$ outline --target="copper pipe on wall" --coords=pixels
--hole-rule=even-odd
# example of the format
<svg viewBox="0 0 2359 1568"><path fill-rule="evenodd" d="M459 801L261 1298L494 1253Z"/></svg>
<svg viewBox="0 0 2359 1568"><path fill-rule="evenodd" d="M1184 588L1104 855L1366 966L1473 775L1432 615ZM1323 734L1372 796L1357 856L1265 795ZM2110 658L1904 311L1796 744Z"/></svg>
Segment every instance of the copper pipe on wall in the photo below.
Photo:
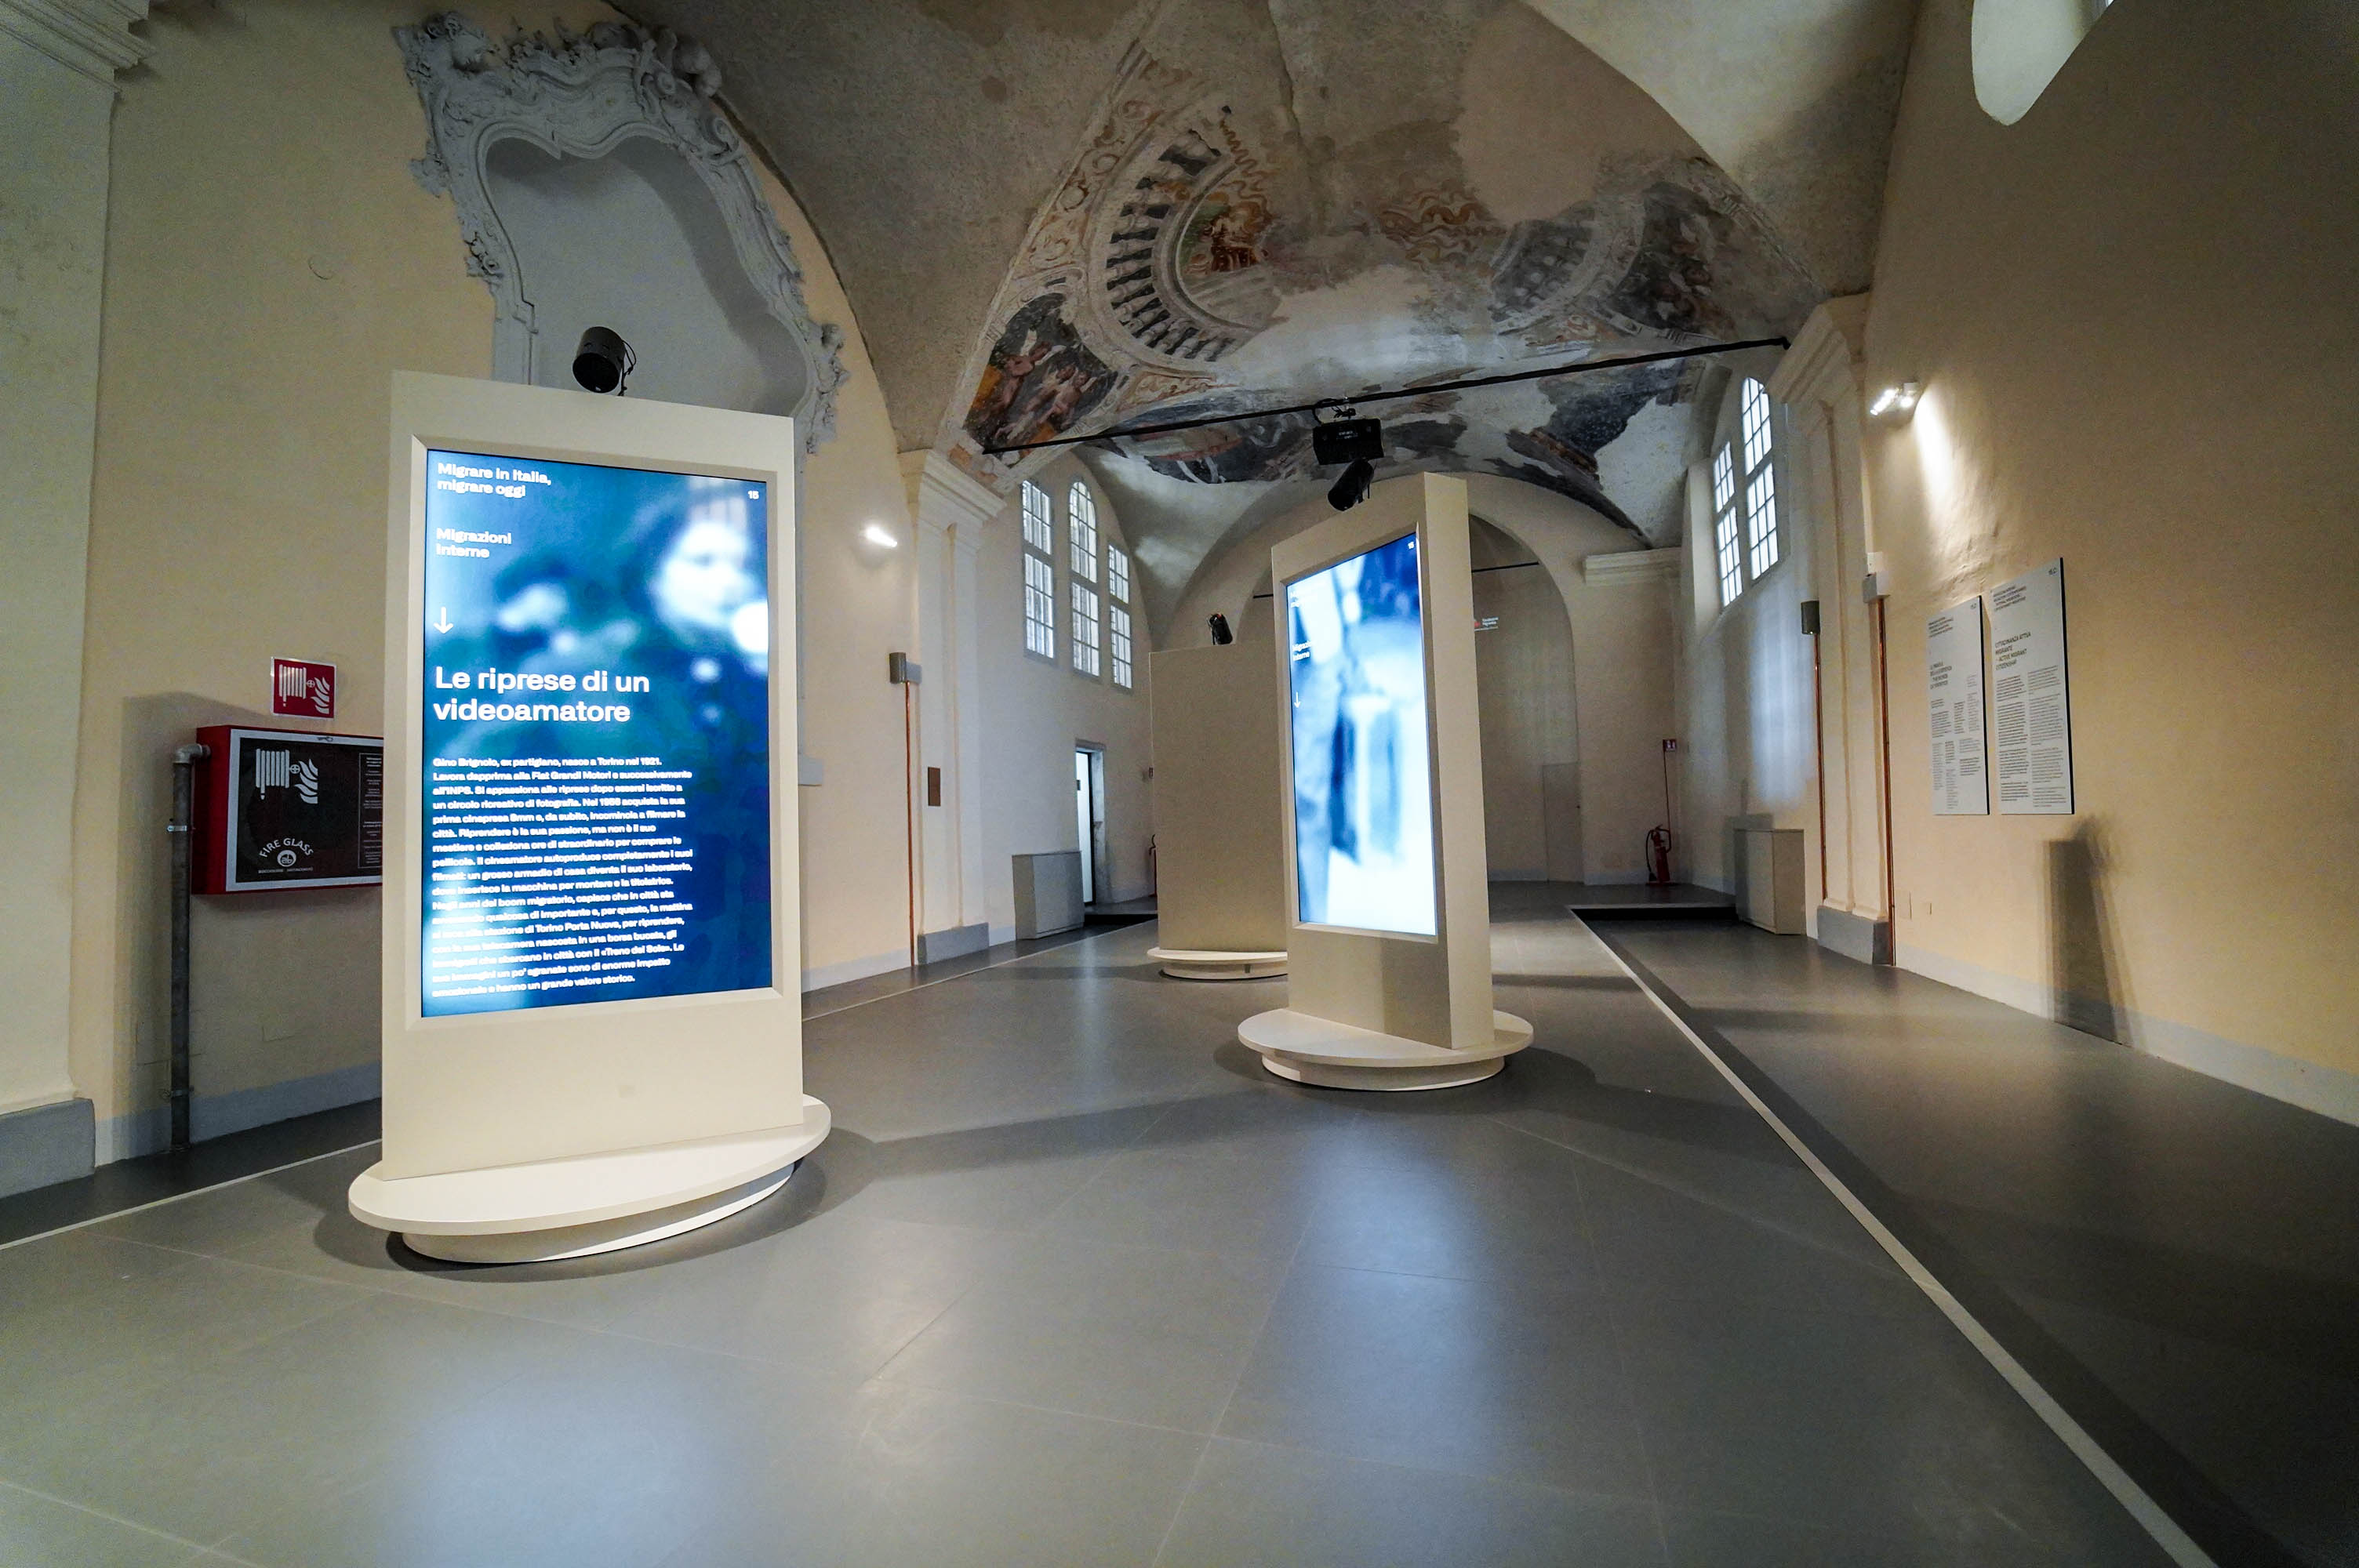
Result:
<svg viewBox="0 0 2359 1568"><path fill-rule="evenodd" d="M1880 777L1884 914L1889 934L1888 947L1897 954L1897 940L1895 885L1888 689L1886 626L1886 600L1880 593L1873 601L1874 645L1877 691L1877 723L1881 764Z"/></svg>
<svg viewBox="0 0 2359 1568"><path fill-rule="evenodd" d="M1824 778L1824 732L1821 643L1821 633L1814 629L1810 633L1812 654L1814 737L1814 790L1817 803L1820 898L1823 903L1828 896L1827 819Z"/></svg>

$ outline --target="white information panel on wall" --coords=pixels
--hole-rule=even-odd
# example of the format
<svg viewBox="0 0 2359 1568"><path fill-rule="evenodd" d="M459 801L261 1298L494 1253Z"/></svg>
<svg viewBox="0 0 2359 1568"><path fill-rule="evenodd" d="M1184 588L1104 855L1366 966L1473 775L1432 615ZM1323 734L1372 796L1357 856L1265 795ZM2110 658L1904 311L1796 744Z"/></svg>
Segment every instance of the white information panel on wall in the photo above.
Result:
<svg viewBox="0 0 2359 1568"><path fill-rule="evenodd" d="M1940 816L1987 815L1990 808L1986 764L1983 680L1984 643L1981 599L1977 597L1930 618L1927 636L1932 810Z"/></svg>
<svg viewBox="0 0 2359 1568"><path fill-rule="evenodd" d="M1992 714L1999 813L2008 815L2071 815L2074 809L2063 573L2060 558L1997 587L1990 595L1992 660Z"/></svg>

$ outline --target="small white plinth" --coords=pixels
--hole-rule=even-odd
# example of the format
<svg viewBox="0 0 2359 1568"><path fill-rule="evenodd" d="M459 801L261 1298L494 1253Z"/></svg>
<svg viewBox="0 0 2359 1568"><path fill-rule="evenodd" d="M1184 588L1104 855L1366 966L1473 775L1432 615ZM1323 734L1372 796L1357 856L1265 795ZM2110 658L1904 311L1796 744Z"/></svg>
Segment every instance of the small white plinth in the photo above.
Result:
<svg viewBox="0 0 2359 1568"><path fill-rule="evenodd" d="M1392 1091L1440 1088L1475 1083L1499 1073L1506 1056L1528 1045L1534 1032L1527 1022L1495 1009L1493 1040L1486 1044L1464 1048L1445 1048L1283 1008L1253 1015L1237 1027L1240 1041L1261 1055L1266 1070L1288 1080L1327 1087Z"/></svg>
<svg viewBox="0 0 2359 1568"><path fill-rule="evenodd" d="M1165 977L1199 980L1226 980L1271 978L1287 974L1287 951L1237 951L1167 949L1159 946L1148 949L1147 957L1158 961Z"/></svg>
<svg viewBox="0 0 2359 1568"><path fill-rule="evenodd" d="M379 1164L353 1179L347 1203L353 1217L375 1228L399 1233L410 1249L431 1257L464 1262L518 1263L581 1257L647 1243L707 1225L749 1206L783 1186L799 1161L825 1140L832 1121L827 1106L805 1095L800 1125L553 1161L394 1179L381 1177Z"/></svg>

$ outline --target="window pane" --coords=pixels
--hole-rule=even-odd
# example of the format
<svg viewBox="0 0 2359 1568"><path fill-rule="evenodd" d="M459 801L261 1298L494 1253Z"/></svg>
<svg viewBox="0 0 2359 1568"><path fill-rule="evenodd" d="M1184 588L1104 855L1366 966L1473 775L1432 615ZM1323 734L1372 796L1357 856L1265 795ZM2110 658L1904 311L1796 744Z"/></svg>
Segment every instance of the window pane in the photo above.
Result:
<svg viewBox="0 0 2359 1568"><path fill-rule="evenodd" d="M1053 623L1053 572L1049 562L1027 552L1023 557L1025 578L1025 640L1027 651L1055 661L1055 638Z"/></svg>
<svg viewBox="0 0 2359 1568"><path fill-rule="evenodd" d="M1767 466L1747 484L1747 528L1751 574L1757 578L1778 560L1778 547L1773 469Z"/></svg>
<svg viewBox="0 0 2359 1568"><path fill-rule="evenodd" d="M1082 481L1075 481L1069 491L1068 506L1071 571L1083 579L1093 582L1098 579L1098 534L1093 497Z"/></svg>
<svg viewBox="0 0 2359 1568"><path fill-rule="evenodd" d="M1739 546L1736 513L1733 507L1720 514L1715 523L1715 543L1721 602L1723 608L1734 602L1743 589L1744 579Z"/></svg>
<svg viewBox="0 0 2359 1568"><path fill-rule="evenodd" d="M1050 502L1047 492L1027 480L1021 486L1023 544L1045 555L1052 554L1053 541L1051 527Z"/></svg>
<svg viewBox="0 0 2359 1568"><path fill-rule="evenodd" d="M1095 590L1078 581L1070 583L1072 622L1071 641L1073 668L1079 673L1093 676L1101 674L1100 616L1100 598Z"/></svg>
<svg viewBox="0 0 2359 1568"><path fill-rule="evenodd" d="M1133 687L1133 652L1131 618L1127 611L1118 606L1109 606L1108 617L1113 684L1126 690Z"/></svg>
<svg viewBox="0 0 2359 1568"><path fill-rule="evenodd" d="M1712 503L1715 513L1727 508L1734 499L1734 458L1729 447L1723 446L1715 457L1712 469Z"/></svg>
<svg viewBox="0 0 2359 1568"><path fill-rule="evenodd" d="M1743 385L1741 416L1744 449L1744 467L1748 475L1760 467L1769 453L1771 442L1769 404L1766 392L1758 382L1748 379Z"/></svg>
<svg viewBox="0 0 2359 1568"><path fill-rule="evenodd" d="M1114 600L1127 602L1129 596L1130 559L1125 551L1109 542L1105 549L1107 594Z"/></svg>

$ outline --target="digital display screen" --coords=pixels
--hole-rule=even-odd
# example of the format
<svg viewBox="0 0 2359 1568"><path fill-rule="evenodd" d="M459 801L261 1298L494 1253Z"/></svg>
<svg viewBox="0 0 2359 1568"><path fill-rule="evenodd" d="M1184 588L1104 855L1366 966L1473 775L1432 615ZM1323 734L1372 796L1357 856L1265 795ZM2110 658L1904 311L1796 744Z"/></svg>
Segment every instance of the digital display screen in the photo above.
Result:
<svg viewBox="0 0 2359 1568"><path fill-rule="evenodd" d="M767 485L746 480L437 450L427 453L424 583L420 1011L424 1017L764 988L773 983Z"/></svg>
<svg viewBox="0 0 2359 1568"><path fill-rule="evenodd" d="M1412 534L1294 580L1286 586L1298 922L1427 936L1438 934L1424 642L1416 538Z"/></svg>

